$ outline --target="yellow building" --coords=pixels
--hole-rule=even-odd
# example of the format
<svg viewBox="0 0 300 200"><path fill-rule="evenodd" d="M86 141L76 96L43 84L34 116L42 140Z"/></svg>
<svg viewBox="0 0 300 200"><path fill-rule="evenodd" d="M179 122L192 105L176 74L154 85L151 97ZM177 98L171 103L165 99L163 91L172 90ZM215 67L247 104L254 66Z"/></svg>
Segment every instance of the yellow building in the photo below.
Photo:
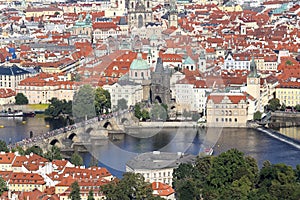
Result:
<svg viewBox="0 0 300 200"><path fill-rule="evenodd" d="M26 18L29 17L35 17L48 16L52 16L57 15L55 14L61 15L63 14L63 10L59 8L55 7L28 7L27 9L26 7L25 14Z"/></svg>
<svg viewBox="0 0 300 200"><path fill-rule="evenodd" d="M226 12L242 12L243 10L241 6L239 5L229 5L231 6L221 5L223 6L219 6L219 9Z"/></svg>
<svg viewBox="0 0 300 200"><path fill-rule="evenodd" d="M298 104L300 104L300 83L295 81L296 82L289 81L291 82L285 82L279 83L281 84L276 87L275 95L280 101L281 105L282 103L285 104L287 106L295 106Z"/></svg>
<svg viewBox="0 0 300 200"><path fill-rule="evenodd" d="M252 96L246 93L213 93L208 96L207 109L207 126L210 127L246 127L247 121L253 119L253 115L248 113L253 113L252 109L253 110L255 105L255 101Z"/></svg>
<svg viewBox="0 0 300 200"><path fill-rule="evenodd" d="M26 191L32 191L35 189L37 189L41 191L44 191L46 187L46 183L41 175L34 173L33 173L13 172L10 177L7 184L10 191L21 191L19 192Z"/></svg>
<svg viewBox="0 0 300 200"><path fill-rule="evenodd" d="M0 152L0 171L12 171L12 165L16 157L17 156L13 153L10 153Z"/></svg>

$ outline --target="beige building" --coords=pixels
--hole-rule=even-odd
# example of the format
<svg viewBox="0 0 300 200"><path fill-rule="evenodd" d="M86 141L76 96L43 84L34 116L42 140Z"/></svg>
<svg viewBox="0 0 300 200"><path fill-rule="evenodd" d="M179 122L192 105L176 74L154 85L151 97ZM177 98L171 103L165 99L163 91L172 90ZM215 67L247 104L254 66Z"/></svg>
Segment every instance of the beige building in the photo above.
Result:
<svg viewBox="0 0 300 200"><path fill-rule="evenodd" d="M58 14L56 15L61 15L63 14L63 10L59 8L55 7L29 7L23 12L25 12L26 18L31 17L37 17L48 16L52 16Z"/></svg>
<svg viewBox="0 0 300 200"><path fill-rule="evenodd" d="M44 191L46 187L46 183L41 175L34 173L27 173L17 172L13 172L7 184L10 191L17 191L24 192L32 191L35 189L37 189L41 191Z"/></svg>
<svg viewBox="0 0 300 200"><path fill-rule="evenodd" d="M279 99L281 104L285 104L287 106L295 106L298 104L300 104L300 83L295 81L296 82L289 81L291 82L283 82L279 84L276 88L276 92L275 96Z"/></svg>
<svg viewBox="0 0 300 200"><path fill-rule="evenodd" d="M213 93L208 96L207 109L207 127L246 127L247 121L253 119L253 112L255 104L255 99L247 93Z"/></svg>
<svg viewBox="0 0 300 200"><path fill-rule="evenodd" d="M12 66L0 66L0 88L8 88L14 90L16 89L20 82L21 81L29 76L30 76L30 72L27 71L14 65Z"/></svg>
<svg viewBox="0 0 300 200"><path fill-rule="evenodd" d="M57 80L55 76L48 75L43 73L42 73L37 76L33 77L30 77L22 81L21 81L20 85L16 88L16 93L22 93L28 98L29 104L37 104L41 103L46 104L53 98L56 98L60 100L64 100L68 101L73 99L74 94L78 87L77 86L73 81L63 81Z"/></svg>

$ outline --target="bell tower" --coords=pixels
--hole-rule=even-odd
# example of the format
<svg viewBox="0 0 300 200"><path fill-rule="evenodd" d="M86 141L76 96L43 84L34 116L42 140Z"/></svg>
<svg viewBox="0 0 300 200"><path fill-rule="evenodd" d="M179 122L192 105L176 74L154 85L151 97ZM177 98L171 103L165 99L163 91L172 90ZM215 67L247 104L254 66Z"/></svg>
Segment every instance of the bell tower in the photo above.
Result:
<svg viewBox="0 0 300 200"><path fill-rule="evenodd" d="M169 19L168 18L169 22L169 27L173 27L171 26L178 28L178 13L175 0L170 0L170 4Z"/></svg>

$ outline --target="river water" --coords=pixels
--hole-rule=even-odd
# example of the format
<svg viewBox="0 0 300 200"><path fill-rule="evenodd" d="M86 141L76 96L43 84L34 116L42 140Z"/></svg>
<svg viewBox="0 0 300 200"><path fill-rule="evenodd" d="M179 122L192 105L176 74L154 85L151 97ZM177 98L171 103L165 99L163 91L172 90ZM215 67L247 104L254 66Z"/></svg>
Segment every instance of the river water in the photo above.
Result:
<svg viewBox="0 0 300 200"><path fill-rule="evenodd" d="M125 165L128 160L140 153L151 151L183 152L196 155L204 148L214 146L214 154L217 155L232 148L236 148L244 153L257 159L259 166L261 166L264 160L268 160L272 163L285 163L294 167L300 163L300 150L283 142L277 140L259 131L251 129L236 129L232 128L214 129L176 128L153 129L143 129L139 131L140 134L131 133L124 135L120 140L104 141L104 144L93 151L89 153L82 154L86 166L88 166L92 155L99 161L99 166L107 167L114 175L120 177L125 170ZM35 136L64 125L61 121L48 121L42 116L37 116L33 118L14 119L0 118L0 125L4 126L0 131L1 139L7 142L16 142L28 137L31 130ZM300 128L294 127L279 130L289 136L299 140Z"/></svg>

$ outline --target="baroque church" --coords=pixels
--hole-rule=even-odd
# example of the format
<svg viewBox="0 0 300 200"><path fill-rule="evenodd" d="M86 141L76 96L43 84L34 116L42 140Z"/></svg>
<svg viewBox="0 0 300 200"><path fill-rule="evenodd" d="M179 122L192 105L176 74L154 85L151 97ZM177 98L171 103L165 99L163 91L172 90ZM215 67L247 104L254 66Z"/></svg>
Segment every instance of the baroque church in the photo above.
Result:
<svg viewBox="0 0 300 200"><path fill-rule="evenodd" d="M130 28L136 27L139 28L143 27L148 23L153 21L152 8L152 1L148 0L127 0L126 2L126 6L128 10L128 24Z"/></svg>

